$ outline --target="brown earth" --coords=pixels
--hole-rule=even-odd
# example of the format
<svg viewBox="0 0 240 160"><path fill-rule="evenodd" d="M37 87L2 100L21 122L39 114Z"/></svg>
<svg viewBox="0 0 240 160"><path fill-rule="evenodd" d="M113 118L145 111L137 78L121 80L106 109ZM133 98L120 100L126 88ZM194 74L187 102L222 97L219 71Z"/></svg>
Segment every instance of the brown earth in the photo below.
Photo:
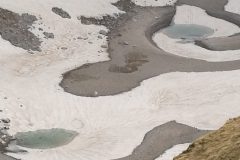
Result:
<svg viewBox="0 0 240 160"><path fill-rule="evenodd" d="M185 151L180 155L174 158L174 160L239 160L240 158L240 117L234 119L232 119L228 121L225 125L218 130L210 133L197 140Z"/></svg>

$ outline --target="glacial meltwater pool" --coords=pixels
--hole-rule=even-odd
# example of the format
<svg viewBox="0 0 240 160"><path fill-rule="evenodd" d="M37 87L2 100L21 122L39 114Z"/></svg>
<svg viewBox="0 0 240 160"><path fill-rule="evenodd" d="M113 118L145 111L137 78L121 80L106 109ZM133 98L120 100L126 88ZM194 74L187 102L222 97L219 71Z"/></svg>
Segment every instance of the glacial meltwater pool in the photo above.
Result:
<svg viewBox="0 0 240 160"><path fill-rule="evenodd" d="M194 24L175 24L173 25L168 27L162 30L162 32L166 35L171 38L178 39L183 39L192 40L207 37L213 34L214 32L214 30L208 27Z"/></svg>
<svg viewBox="0 0 240 160"><path fill-rule="evenodd" d="M19 132L15 135L16 141L18 146L21 146L26 148L37 149L47 149L59 147L67 144L71 142L78 134L77 132L63 129L57 128L53 128L55 129L48 129L40 130L25 132Z"/></svg>

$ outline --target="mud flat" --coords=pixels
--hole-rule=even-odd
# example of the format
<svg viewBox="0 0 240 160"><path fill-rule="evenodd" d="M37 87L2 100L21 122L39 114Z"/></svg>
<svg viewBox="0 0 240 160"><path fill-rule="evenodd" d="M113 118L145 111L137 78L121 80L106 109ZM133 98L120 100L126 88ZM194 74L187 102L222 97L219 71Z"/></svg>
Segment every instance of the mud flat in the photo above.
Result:
<svg viewBox="0 0 240 160"><path fill-rule="evenodd" d="M86 64L78 68L68 72L63 75L63 79L60 84L65 91L75 95L91 97L113 95L128 91L140 85L143 80L166 73L175 72L204 72L227 71L240 69L240 60L225 62L209 62L202 60L193 59L176 56L166 52L156 46L152 39L152 35L157 31L170 25L175 13L175 7L145 7L137 6L129 0L122 0L114 4L116 6L127 13L121 15L111 23L103 23L104 19L100 20L93 18L85 18L86 24L113 24L111 28L107 26L110 30L107 35L109 40L108 43L108 51L111 61L102 62L91 64ZM221 18L224 5L226 4L225 0L211 0L210 2L205 0L193 0L195 1L180 0L177 5L187 4L197 6L207 10L207 11L218 10L212 13Z"/></svg>
<svg viewBox="0 0 240 160"><path fill-rule="evenodd" d="M138 146L134 150L131 155L128 156L123 158L117 159L114 160L154 160L164 153L167 149L169 149L175 145L179 144L188 143L207 133L209 131L204 131L182 124L172 121L170 122L166 123L157 127L150 131L146 134L142 143Z"/></svg>

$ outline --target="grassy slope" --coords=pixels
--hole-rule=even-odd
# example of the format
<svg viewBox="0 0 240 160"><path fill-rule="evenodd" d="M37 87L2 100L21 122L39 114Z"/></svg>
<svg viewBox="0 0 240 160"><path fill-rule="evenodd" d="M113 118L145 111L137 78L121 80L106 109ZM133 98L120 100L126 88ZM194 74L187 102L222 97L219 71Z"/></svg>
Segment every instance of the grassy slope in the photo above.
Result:
<svg viewBox="0 0 240 160"><path fill-rule="evenodd" d="M240 160L240 117L234 119L232 119L227 122L223 127L216 131L210 133L202 137L197 140L185 151L180 155L174 158L174 160Z"/></svg>

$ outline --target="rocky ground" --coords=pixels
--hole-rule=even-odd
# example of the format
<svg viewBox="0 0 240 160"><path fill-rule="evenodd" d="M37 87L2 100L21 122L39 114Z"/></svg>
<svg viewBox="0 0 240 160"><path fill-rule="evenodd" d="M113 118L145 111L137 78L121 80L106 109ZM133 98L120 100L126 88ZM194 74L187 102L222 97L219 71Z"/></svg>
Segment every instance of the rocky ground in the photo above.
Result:
<svg viewBox="0 0 240 160"><path fill-rule="evenodd" d="M41 43L40 39L31 32L28 30L37 19L35 16L27 14L27 13L20 15L18 14L5 9L0 8L0 22L1 20L0 27L0 34L2 38L10 42L14 46L22 48L26 50L38 51L42 50L40 48Z"/></svg>
<svg viewBox="0 0 240 160"><path fill-rule="evenodd" d="M10 135L9 135L7 131L9 128L10 124L10 120L8 119L1 119L0 122L0 160L13 160L14 158L8 156L3 154L5 151L6 153L6 148L9 144L14 138Z"/></svg>
<svg viewBox="0 0 240 160"><path fill-rule="evenodd" d="M197 140L185 151L180 155L173 159L176 160L239 160L240 158L240 154L239 150L240 146L240 117L237 118L233 119L232 119L227 122L223 127L216 131L210 133Z"/></svg>
<svg viewBox="0 0 240 160"><path fill-rule="evenodd" d="M7 131L9 129L9 125L10 121L9 119L1 119L0 122L0 151L4 151L4 149L9 143L9 142L14 138L10 136Z"/></svg>

